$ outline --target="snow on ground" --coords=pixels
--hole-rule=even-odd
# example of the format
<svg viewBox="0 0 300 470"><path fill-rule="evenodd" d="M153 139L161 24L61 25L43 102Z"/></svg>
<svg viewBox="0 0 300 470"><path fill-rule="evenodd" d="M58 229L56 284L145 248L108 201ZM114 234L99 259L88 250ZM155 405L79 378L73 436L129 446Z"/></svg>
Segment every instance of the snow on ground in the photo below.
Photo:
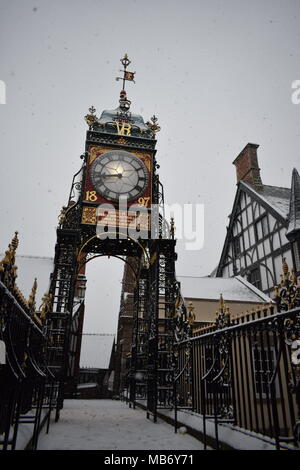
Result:
<svg viewBox="0 0 300 470"><path fill-rule="evenodd" d="M52 421L48 435L42 429L38 444L38 450L158 450L199 450L203 449L202 443L188 434L180 433L175 434L172 426L159 419L156 424L146 418L146 411L139 409L130 409L126 403L113 400L64 400L64 407L61 411L60 420L56 423Z"/></svg>

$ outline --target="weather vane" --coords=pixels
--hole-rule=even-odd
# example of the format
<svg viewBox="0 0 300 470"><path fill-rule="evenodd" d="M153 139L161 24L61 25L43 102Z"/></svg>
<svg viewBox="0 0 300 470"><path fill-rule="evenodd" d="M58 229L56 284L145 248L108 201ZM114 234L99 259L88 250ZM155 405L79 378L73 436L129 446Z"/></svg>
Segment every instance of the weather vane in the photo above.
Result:
<svg viewBox="0 0 300 470"><path fill-rule="evenodd" d="M123 90L125 90L125 81L133 81L135 84L134 76L136 72L133 72L127 71L127 67L129 66L131 62L128 58L127 53L126 53L122 59L120 59L121 62L124 68L118 71L123 72L123 78L121 77L116 77L116 81L123 80Z"/></svg>

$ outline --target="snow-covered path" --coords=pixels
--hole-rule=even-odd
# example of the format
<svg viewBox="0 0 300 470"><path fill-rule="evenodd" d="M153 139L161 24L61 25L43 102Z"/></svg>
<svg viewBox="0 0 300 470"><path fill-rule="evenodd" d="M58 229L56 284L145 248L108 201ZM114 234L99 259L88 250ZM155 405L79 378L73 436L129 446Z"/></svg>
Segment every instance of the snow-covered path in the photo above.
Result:
<svg viewBox="0 0 300 470"><path fill-rule="evenodd" d="M201 450L203 447L200 441L187 434L179 433L175 434L172 426L159 419L156 424L147 419L145 411L138 409L132 410L123 402L111 400L65 400L58 423L52 422L50 426L49 435L45 434L45 429L41 432L38 444L38 450L158 450Z"/></svg>

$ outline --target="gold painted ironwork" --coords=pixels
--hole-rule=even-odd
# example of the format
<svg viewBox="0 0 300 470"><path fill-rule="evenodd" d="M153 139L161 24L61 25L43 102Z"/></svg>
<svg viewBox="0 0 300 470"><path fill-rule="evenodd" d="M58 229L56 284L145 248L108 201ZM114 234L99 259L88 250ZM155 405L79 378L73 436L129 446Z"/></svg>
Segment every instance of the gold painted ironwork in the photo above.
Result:
<svg viewBox="0 0 300 470"><path fill-rule="evenodd" d="M18 231L16 231L14 236L5 253L4 257L0 263L0 278L6 286L13 294L18 303L27 311L30 311L34 304L34 286L28 302L16 283L18 266L15 263L15 259L16 251L19 245Z"/></svg>
<svg viewBox="0 0 300 470"><path fill-rule="evenodd" d="M146 122L146 124L151 131L154 135L161 130L161 128L158 124L158 119L154 114L150 119L151 122Z"/></svg>
<svg viewBox="0 0 300 470"><path fill-rule="evenodd" d="M280 311L289 310L300 306L300 277L297 278L297 276L293 269L290 271L285 257L282 260L282 268L283 274L280 275L281 281L279 285L275 287L275 301L277 305L277 309Z"/></svg>
<svg viewBox="0 0 300 470"><path fill-rule="evenodd" d="M224 328L230 325L231 321L231 313L229 307L226 307L226 305L222 294L220 294L220 305L219 309L216 313L215 327L220 328Z"/></svg>
<svg viewBox="0 0 300 470"><path fill-rule="evenodd" d="M89 114L87 114L84 118L87 123L90 127L96 122L97 122L98 119L95 113L96 111L96 110L93 105L89 109Z"/></svg>
<svg viewBox="0 0 300 470"><path fill-rule="evenodd" d="M36 308L36 301L37 283L37 278L35 278L33 285L28 301L28 306L29 310L32 314L35 312Z"/></svg>
<svg viewBox="0 0 300 470"><path fill-rule="evenodd" d="M99 155L112 150L110 147L94 146L93 146L89 148L89 158L88 163L90 164L94 163L93 162Z"/></svg>
<svg viewBox="0 0 300 470"><path fill-rule="evenodd" d="M16 299L22 307L26 310L28 309L28 302L21 291L17 285L14 285L12 291Z"/></svg>
<svg viewBox="0 0 300 470"><path fill-rule="evenodd" d="M42 298L42 302L38 310L40 319L43 321L45 320L49 312L51 312L52 308L52 294L47 293L46 292Z"/></svg>
<svg viewBox="0 0 300 470"><path fill-rule="evenodd" d="M17 230L11 242L8 246L8 248L5 252L5 256L0 263L0 278L9 289L14 289L15 283L17 276L17 267L15 264L15 254L19 244L18 233Z"/></svg>
<svg viewBox="0 0 300 470"><path fill-rule="evenodd" d="M130 136L132 127L128 122L122 121L117 121L119 120L115 121L115 124L117 128L118 135Z"/></svg>
<svg viewBox="0 0 300 470"><path fill-rule="evenodd" d="M58 217L59 223L61 225L65 222L66 218L67 206L62 206L61 211Z"/></svg>
<svg viewBox="0 0 300 470"><path fill-rule="evenodd" d="M5 253L4 257L0 263L0 278L11 292L16 300L25 311L29 312L41 326L41 321L35 312L36 308L37 278L35 278L30 295L28 301L25 297L19 288L16 283L17 273L18 268L15 263L15 255L19 244L18 233L19 232L15 232L15 234Z"/></svg>
<svg viewBox="0 0 300 470"><path fill-rule="evenodd" d="M157 253L155 252L154 252L151 257L150 262L151 265L154 264L155 260L156 262L157 257Z"/></svg>
<svg viewBox="0 0 300 470"><path fill-rule="evenodd" d="M192 326L194 324L196 317L194 312L195 308L192 302L189 302L187 307L188 315L187 319L190 326Z"/></svg>
<svg viewBox="0 0 300 470"><path fill-rule="evenodd" d="M82 219L82 224L85 224L96 225L97 219L97 211L96 207L85 207L83 208Z"/></svg>

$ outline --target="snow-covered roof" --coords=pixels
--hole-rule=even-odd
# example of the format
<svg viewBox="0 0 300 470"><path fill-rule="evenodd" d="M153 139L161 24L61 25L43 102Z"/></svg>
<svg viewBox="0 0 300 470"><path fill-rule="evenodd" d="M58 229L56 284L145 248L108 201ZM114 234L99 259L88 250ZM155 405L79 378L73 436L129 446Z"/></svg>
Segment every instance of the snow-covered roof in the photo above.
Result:
<svg viewBox="0 0 300 470"><path fill-rule="evenodd" d="M273 207L284 217L288 217L289 213L290 197L291 192L289 188L286 188L274 186L263 185L262 191L258 191L260 195L262 195L269 203Z"/></svg>
<svg viewBox="0 0 300 470"><path fill-rule="evenodd" d="M278 213L282 218L286 219L289 215L290 203L291 190L288 188L280 187L276 186L264 185L259 189L257 189L252 186L244 181L240 181L240 184L245 186L251 192L255 193L263 201L270 207Z"/></svg>
<svg viewBox="0 0 300 470"><path fill-rule="evenodd" d="M234 278L206 277L177 276L177 280L181 283L181 292L183 297L204 300L219 300L221 293L225 301L250 302L260 303L265 302L269 302L272 300L266 295L240 276L232 277Z"/></svg>
<svg viewBox="0 0 300 470"><path fill-rule="evenodd" d="M87 368L108 369L112 351L115 336L112 334L92 334L84 333L82 336L81 352L80 359L80 368Z"/></svg>
<svg viewBox="0 0 300 470"><path fill-rule="evenodd" d="M15 263L18 268L16 283L25 298L28 299L34 282L34 279L37 278L37 290L36 299L37 309L39 306L43 295L49 290L50 280L50 275L53 271L53 258L21 255L16 255L16 259ZM4 255L0 254L0 259L2 259Z"/></svg>
<svg viewBox="0 0 300 470"><path fill-rule="evenodd" d="M212 278L216 277L217 271L218 270L218 266L217 265L209 275L209 277L213 277Z"/></svg>

